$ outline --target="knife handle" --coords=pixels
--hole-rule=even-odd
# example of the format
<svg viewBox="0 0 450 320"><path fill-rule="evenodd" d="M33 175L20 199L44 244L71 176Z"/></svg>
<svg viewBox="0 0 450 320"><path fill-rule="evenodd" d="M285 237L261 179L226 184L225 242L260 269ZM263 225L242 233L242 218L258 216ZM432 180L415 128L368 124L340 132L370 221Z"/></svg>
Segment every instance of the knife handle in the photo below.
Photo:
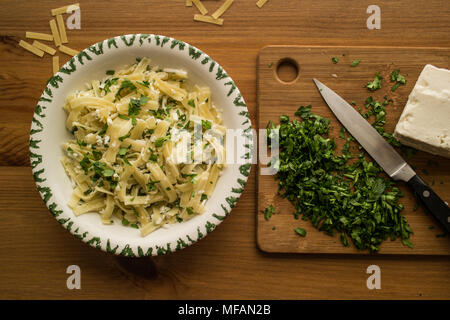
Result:
<svg viewBox="0 0 450 320"><path fill-rule="evenodd" d="M417 174L410 179L407 183L413 190L416 197L418 197L428 210L444 227L447 232L450 232L450 209L448 205L425 183Z"/></svg>

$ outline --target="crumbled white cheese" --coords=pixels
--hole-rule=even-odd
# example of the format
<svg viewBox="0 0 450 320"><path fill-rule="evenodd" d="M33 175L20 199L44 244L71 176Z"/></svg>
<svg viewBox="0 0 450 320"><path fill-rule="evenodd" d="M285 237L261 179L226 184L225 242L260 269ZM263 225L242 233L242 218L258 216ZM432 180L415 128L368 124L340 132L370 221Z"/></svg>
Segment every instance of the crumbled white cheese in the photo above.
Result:
<svg viewBox="0 0 450 320"><path fill-rule="evenodd" d="M162 206L160 209L160 211L162 214L165 213L170 210L170 208L166 206Z"/></svg>

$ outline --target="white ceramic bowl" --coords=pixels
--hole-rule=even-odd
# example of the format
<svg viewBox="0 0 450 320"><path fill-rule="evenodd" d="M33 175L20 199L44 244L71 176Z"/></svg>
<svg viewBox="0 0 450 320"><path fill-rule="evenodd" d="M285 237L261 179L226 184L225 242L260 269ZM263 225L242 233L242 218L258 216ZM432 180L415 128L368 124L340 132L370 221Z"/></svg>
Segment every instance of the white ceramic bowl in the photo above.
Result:
<svg viewBox="0 0 450 320"><path fill-rule="evenodd" d="M212 93L212 99L217 107L223 109L223 120L226 127L236 129L243 129L242 135L248 137L252 133L249 115L244 101L233 81L220 65L200 50L186 43L169 37L144 34L131 34L102 41L82 51L63 66L55 76L50 79L37 105L31 126L30 139L30 158L32 169L38 190L49 209L58 221L76 237L92 246L114 254L134 257L165 254L185 247L199 240L214 229L230 212L242 192L250 170L252 143L250 138L244 163L228 165L219 179L214 193L207 202L205 213L185 222L175 224L166 230L162 228L145 237L141 237L139 230L125 227L118 223L109 226L103 225L97 213L89 213L76 217L67 205L72 192L71 184L59 160L63 157L62 143L70 139L71 135L65 128L66 114L62 108L68 94L74 90L83 88L84 84L92 79L103 79L106 70L117 69L126 64L133 64L137 57L149 57L153 63L162 67L183 68L189 72L189 82L210 86Z"/></svg>

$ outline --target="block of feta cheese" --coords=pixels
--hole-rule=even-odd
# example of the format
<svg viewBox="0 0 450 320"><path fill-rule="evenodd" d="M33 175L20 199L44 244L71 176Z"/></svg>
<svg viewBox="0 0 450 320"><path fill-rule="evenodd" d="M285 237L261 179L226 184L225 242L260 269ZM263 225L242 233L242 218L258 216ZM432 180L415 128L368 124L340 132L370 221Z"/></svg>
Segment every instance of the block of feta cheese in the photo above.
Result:
<svg viewBox="0 0 450 320"><path fill-rule="evenodd" d="M423 69L412 91L409 96L407 103L396 126L393 136L403 144L417 149L448 158L450 158L450 70L435 67L428 64Z"/></svg>

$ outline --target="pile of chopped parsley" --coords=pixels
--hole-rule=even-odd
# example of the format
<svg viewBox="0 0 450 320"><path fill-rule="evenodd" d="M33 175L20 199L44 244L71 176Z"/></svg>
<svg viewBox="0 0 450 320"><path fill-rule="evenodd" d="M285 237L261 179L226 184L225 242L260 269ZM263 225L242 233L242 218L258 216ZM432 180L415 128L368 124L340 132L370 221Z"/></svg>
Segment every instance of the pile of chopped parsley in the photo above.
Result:
<svg viewBox="0 0 450 320"><path fill-rule="evenodd" d="M380 245L384 240L401 238L403 244L412 248L410 238L412 231L405 218L401 214L403 207L398 201L402 194L395 182L381 175L383 170L374 162L365 160L365 152L359 147L360 153L354 156L350 151L350 141L355 140L350 136L345 137L345 130L341 130L340 137L346 140L343 150L338 151L334 139L329 138L330 120L313 113L310 106L305 107L301 106L295 114L299 119L289 119L287 115L280 116L280 125L275 126L270 122L267 128L268 138L279 134L279 145L280 149L278 161L272 160L271 165L279 170L275 177L279 183L278 194L287 199L295 206L294 216L311 221L314 227L331 236L338 234L343 245L349 246L350 240L358 250L378 251ZM365 117L376 116L375 125L380 133L384 124L384 105L370 99L366 104L369 114Z"/></svg>

